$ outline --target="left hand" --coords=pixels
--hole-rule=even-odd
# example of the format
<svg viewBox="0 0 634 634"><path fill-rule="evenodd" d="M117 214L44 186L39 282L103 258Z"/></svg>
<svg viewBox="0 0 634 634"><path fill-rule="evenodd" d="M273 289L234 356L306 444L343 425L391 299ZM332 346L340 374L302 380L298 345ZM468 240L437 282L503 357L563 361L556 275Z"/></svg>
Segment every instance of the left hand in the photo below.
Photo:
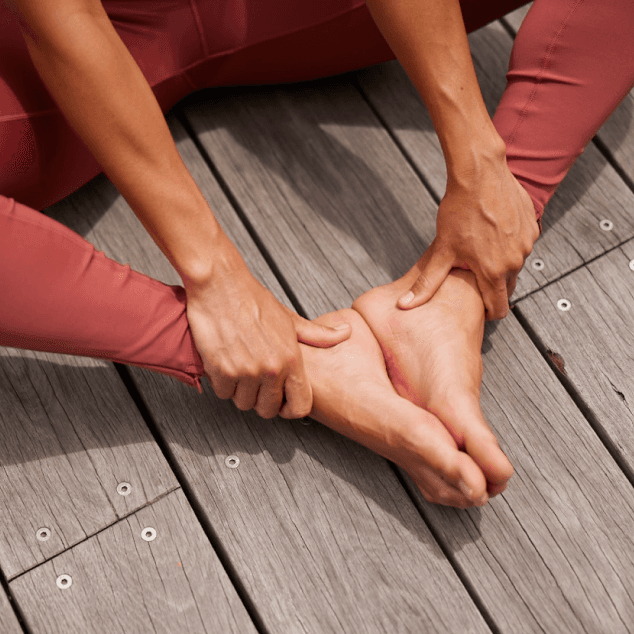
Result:
<svg viewBox="0 0 634 634"><path fill-rule="evenodd" d="M453 268L469 269L474 273L485 305L487 320L502 319L509 311L508 299L515 289L517 276L540 234L533 203L527 192L511 173L504 158L503 164L496 164L457 175L450 175L446 192L439 206L437 218L437 235L421 259L420 275L407 294L398 300L398 308L409 309L422 305L432 297Z"/></svg>

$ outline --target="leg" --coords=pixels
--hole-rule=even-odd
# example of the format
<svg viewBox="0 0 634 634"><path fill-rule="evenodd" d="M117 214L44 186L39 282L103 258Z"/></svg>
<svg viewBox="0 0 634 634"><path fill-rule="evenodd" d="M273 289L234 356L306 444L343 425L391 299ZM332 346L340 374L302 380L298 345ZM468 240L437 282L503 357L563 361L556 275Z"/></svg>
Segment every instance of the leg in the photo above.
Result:
<svg viewBox="0 0 634 634"><path fill-rule="evenodd" d="M352 307L361 314L372 330L382 349L390 379L399 394L438 417L450 432L458 447L468 453L485 475L489 494L494 495L504 490L513 470L484 419L479 404L482 364L480 353L484 328L484 306L472 272L454 269L431 300L424 305L409 311L401 311L395 305L401 294L409 288L420 272L416 264L406 275L392 283L370 290L355 300Z"/></svg>
<svg viewBox="0 0 634 634"><path fill-rule="evenodd" d="M461 507L484 504L488 499L485 479L481 471L467 454L458 450L456 442L437 418L398 395L388 377L380 347L363 319L354 310L346 309L318 317L317 322L332 326L345 321L353 325L350 339L330 349L316 348L302 345L302 351L313 391L313 418L398 464L407 471L428 501ZM472 491L469 496L462 492L461 488Z"/></svg>
<svg viewBox="0 0 634 634"><path fill-rule="evenodd" d="M200 386L200 377L203 373L202 363L194 345L187 321L185 291L179 286L168 286L113 261L80 236L56 221L10 199L0 196L0 293L2 300L0 311L0 345L101 358L146 368L170 375L187 384Z"/></svg>
<svg viewBox="0 0 634 634"><path fill-rule="evenodd" d="M493 119L495 126L507 145L507 161L510 169L532 198L538 217L573 163L603 123L634 85L634 10L631 0L535 0L518 33L510 60L507 86Z"/></svg>

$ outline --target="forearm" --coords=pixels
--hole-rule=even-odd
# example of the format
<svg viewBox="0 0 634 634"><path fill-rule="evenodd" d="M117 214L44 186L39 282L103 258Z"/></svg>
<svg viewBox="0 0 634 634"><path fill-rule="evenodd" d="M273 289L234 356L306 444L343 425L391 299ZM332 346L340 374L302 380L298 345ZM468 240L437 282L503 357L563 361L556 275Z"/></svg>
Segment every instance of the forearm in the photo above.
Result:
<svg viewBox="0 0 634 634"><path fill-rule="evenodd" d="M209 276L220 244L226 246L228 242L203 196L180 157L159 106L139 67L119 37L107 16L86 12L49 14L46 24L37 30L25 28L23 33L36 68L70 124L86 144L152 237L184 280L200 280Z"/></svg>
<svg viewBox="0 0 634 634"><path fill-rule="evenodd" d="M487 112L480 90L473 65L467 36L458 0L365 0L371 15L426 105L443 149L449 174L471 169L472 164L483 154L504 158L504 143L497 133Z"/></svg>

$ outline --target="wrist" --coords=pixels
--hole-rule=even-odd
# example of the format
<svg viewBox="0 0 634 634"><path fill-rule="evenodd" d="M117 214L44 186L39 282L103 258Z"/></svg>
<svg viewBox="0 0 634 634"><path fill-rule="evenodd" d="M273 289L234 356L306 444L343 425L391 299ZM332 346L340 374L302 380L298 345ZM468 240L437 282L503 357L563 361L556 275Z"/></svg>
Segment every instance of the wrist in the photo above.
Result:
<svg viewBox="0 0 634 634"><path fill-rule="evenodd" d="M218 235L210 246L199 252L192 258L180 264L177 269L186 291L192 293L204 289L217 282L219 278L234 275L248 268L240 253L223 231Z"/></svg>
<svg viewBox="0 0 634 634"><path fill-rule="evenodd" d="M462 136L458 135L443 147L446 163L448 184L459 184L483 178L492 174L500 174L508 169L506 158L506 145L497 132L484 129L466 131Z"/></svg>

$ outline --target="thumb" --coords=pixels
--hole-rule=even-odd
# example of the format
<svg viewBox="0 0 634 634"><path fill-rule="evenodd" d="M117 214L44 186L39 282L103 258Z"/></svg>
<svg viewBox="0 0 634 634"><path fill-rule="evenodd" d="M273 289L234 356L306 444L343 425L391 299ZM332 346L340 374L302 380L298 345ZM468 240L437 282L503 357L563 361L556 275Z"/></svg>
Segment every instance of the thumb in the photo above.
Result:
<svg viewBox="0 0 634 634"><path fill-rule="evenodd" d="M418 277L408 292L398 299L397 306L402 309L409 309L417 307L424 304L431 299L448 275L452 268L454 260L447 257L442 258L434 252L429 259L422 267Z"/></svg>
<svg viewBox="0 0 634 634"><path fill-rule="evenodd" d="M299 342L316 347L325 348L331 347L349 339L352 333L352 328L350 324L346 322L341 323L335 327L330 327L315 323L295 314L293 320Z"/></svg>

